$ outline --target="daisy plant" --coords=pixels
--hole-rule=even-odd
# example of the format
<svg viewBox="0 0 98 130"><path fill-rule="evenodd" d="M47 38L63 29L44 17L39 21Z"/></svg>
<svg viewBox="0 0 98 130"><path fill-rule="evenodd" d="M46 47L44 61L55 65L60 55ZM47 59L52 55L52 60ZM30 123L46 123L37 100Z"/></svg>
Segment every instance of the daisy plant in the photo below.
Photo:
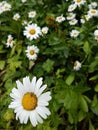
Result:
<svg viewBox="0 0 98 130"><path fill-rule="evenodd" d="M0 130L68 130L98 130L98 0L1 0L0 3L0 100L0 111L1 109L0 118Z"/></svg>

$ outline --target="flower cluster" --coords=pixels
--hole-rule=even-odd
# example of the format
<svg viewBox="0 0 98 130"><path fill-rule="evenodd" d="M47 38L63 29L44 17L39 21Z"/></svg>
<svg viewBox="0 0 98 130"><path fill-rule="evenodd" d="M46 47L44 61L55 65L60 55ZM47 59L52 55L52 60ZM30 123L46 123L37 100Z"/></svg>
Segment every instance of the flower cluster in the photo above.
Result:
<svg viewBox="0 0 98 130"><path fill-rule="evenodd" d="M19 0L17 1L3 0L0 3L0 78L0 92L2 99L6 100L2 104L2 108L7 108L6 103L9 103L9 108L15 109L13 110L16 115L16 120L20 119L19 120L21 124L27 124L26 128L23 126L17 125L17 129L25 130L33 128L31 126L37 127L39 130L46 129L46 130L51 129L57 130L62 129L70 130L77 129L93 129L92 119L97 115L98 98L96 94L98 91L98 52L97 54L98 46L98 4L97 0L93 1L94 0L63 0L59 1L55 0L54 1L50 0ZM12 111L9 109L4 113L4 119L8 122L6 126L1 127L1 129L15 129L14 123L16 123L13 116ZM43 119L48 119L46 118L51 114L49 120L46 120L45 124L37 126L39 123L43 123ZM11 104L9 98L4 98L9 94L12 99ZM96 120L94 120L95 129L97 129ZM43 77L44 77L46 84L43 83ZM49 107L49 102L52 98L51 104ZM28 120L33 125L29 125ZM24 79L22 84L21 79ZM52 97L50 96L52 91ZM0 123L1 125L5 123ZM1 87L2 85L5 87ZM50 90L47 92L45 91Z"/></svg>

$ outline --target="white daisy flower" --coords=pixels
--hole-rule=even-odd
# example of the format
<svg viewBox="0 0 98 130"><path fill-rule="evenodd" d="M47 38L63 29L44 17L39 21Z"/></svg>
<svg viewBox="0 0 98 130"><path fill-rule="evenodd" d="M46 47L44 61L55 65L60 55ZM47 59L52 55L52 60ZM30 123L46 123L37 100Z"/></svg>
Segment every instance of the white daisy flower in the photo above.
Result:
<svg viewBox="0 0 98 130"><path fill-rule="evenodd" d="M78 21L79 20L76 20L75 18L69 21L70 26L71 25L76 25Z"/></svg>
<svg viewBox="0 0 98 130"><path fill-rule="evenodd" d="M97 6L97 2L92 2L88 5L89 9L96 8Z"/></svg>
<svg viewBox="0 0 98 130"><path fill-rule="evenodd" d="M27 56L29 60L36 60L37 58L37 54L39 51L38 47L33 45L32 46L28 46L26 52L26 56Z"/></svg>
<svg viewBox="0 0 98 130"><path fill-rule="evenodd" d="M10 11L11 9L11 5L5 1L2 3L2 8L3 12L6 11Z"/></svg>
<svg viewBox="0 0 98 130"><path fill-rule="evenodd" d="M70 36L76 38L79 34L80 32L77 30L73 30L70 32Z"/></svg>
<svg viewBox="0 0 98 130"><path fill-rule="evenodd" d="M29 19L30 18L34 18L36 15L36 11L30 11L28 14Z"/></svg>
<svg viewBox="0 0 98 130"><path fill-rule="evenodd" d="M74 13L69 13L67 17L67 20L71 20L75 18L76 14Z"/></svg>
<svg viewBox="0 0 98 130"><path fill-rule="evenodd" d="M41 30L43 34L47 34L49 29L48 27L43 27Z"/></svg>
<svg viewBox="0 0 98 130"><path fill-rule="evenodd" d="M60 16L56 17L56 22L60 23L64 21L65 21L65 16L64 18L63 14Z"/></svg>
<svg viewBox="0 0 98 130"><path fill-rule="evenodd" d="M42 35L40 27L36 24L32 23L33 24L28 24L25 28L24 33L23 31L24 36L25 36L29 39L31 40L39 38L40 35Z"/></svg>
<svg viewBox="0 0 98 130"><path fill-rule="evenodd" d="M95 39L98 40L98 30L95 30L94 33Z"/></svg>
<svg viewBox="0 0 98 130"><path fill-rule="evenodd" d="M83 0L74 0L75 4L78 6L82 5L87 1Z"/></svg>
<svg viewBox="0 0 98 130"><path fill-rule="evenodd" d="M86 15L84 15L84 19L86 19L86 21L90 21L88 20L92 17L88 14Z"/></svg>
<svg viewBox="0 0 98 130"><path fill-rule="evenodd" d="M69 12L74 11L76 9L77 5L75 4L71 4L70 6L69 4L68 11Z"/></svg>
<svg viewBox="0 0 98 130"><path fill-rule="evenodd" d="M98 16L98 10L94 9L90 9L88 12L88 15L92 16L90 17L97 16Z"/></svg>
<svg viewBox="0 0 98 130"><path fill-rule="evenodd" d="M12 35L8 35L7 44L6 42L7 47L11 47L12 48L14 43L16 42L14 41Z"/></svg>
<svg viewBox="0 0 98 130"><path fill-rule="evenodd" d="M21 0L22 3L24 3L28 0Z"/></svg>
<svg viewBox="0 0 98 130"><path fill-rule="evenodd" d="M81 66L81 63L79 61L75 61L74 64L73 70L74 69L76 71L80 70Z"/></svg>
<svg viewBox="0 0 98 130"><path fill-rule="evenodd" d="M17 21L20 17L20 16L17 12L13 17L13 19Z"/></svg>
<svg viewBox="0 0 98 130"><path fill-rule="evenodd" d="M24 124L28 124L27 123L29 119L31 123L34 127L39 123L43 123L43 119L45 119L51 114L48 108L47 107L49 104L49 102L51 99L50 91L44 93L42 92L46 89L47 85L41 85L43 84L43 80L44 79L40 78L37 80L35 76L32 80L31 82L29 78L29 76L28 78L27 76L23 78L23 84L18 80L16 81L17 87L12 89L12 93L10 95L12 99L12 101L9 106L9 108L15 109L14 110L14 111L16 114L16 119L17 121L19 117L20 123Z"/></svg>
<svg viewBox="0 0 98 130"><path fill-rule="evenodd" d="M80 21L83 25L85 23L85 19L81 18Z"/></svg>

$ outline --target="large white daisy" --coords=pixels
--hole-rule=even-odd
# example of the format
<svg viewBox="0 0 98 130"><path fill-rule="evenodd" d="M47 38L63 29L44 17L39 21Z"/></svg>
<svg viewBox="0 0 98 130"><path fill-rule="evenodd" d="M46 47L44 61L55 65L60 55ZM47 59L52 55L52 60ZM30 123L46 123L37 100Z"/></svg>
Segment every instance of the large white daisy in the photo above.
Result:
<svg viewBox="0 0 98 130"><path fill-rule="evenodd" d="M39 51L38 47L34 45L30 46L27 46L26 54L29 60L36 60L37 58L37 54Z"/></svg>
<svg viewBox="0 0 98 130"><path fill-rule="evenodd" d="M87 1L83 0L74 0L75 4L78 6L82 5Z"/></svg>
<svg viewBox="0 0 98 130"><path fill-rule="evenodd" d="M23 78L23 84L18 80L16 81L17 87L12 89L12 93L9 95L12 97L12 101L9 106L9 108L15 109L14 110L14 111L16 114L16 119L17 121L19 117L20 123L24 124L28 124L27 123L29 119L30 121L34 127L39 123L43 123L43 119L42 118L46 119L50 114L50 112L48 108L47 107L49 104L50 99L51 101L50 91L44 93L42 92L46 89L47 85L42 85L43 81L42 82L42 78L40 78L37 80L35 76L32 80L31 82L29 78L29 76L28 78L27 76Z"/></svg>
<svg viewBox="0 0 98 130"><path fill-rule="evenodd" d="M36 24L32 23L33 24L28 24L25 28L24 33L23 31L24 36L25 36L29 39L31 40L39 38L40 35L42 35L40 27Z"/></svg>

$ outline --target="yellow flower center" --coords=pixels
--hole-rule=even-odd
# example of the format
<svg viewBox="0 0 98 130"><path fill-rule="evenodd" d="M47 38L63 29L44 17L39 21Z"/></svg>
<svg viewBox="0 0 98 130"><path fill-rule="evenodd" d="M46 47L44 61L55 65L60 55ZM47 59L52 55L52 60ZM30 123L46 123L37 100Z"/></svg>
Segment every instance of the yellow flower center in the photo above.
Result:
<svg viewBox="0 0 98 130"><path fill-rule="evenodd" d="M30 50L30 54L33 55L34 55L35 51L34 53L34 50Z"/></svg>
<svg viewBox="0 0 98 130"><path fill-rule="evenodd" d="M35 94L31 92L27 92L26 95L25 93L22 99L22 104L23 108L30 111L30 110L34 110L36 108L38 99L37 98Z"/></svg>
<svg viewBox="0 0 98 130"><path fill-rule="evenodd" d="M13 40L11 39L7 41L9 42L7 43L11 44Z"/></svg>
<svg viewBox="0 0 98 130"><path fill-rule="evenodd" d="M32 35L34 35L36 33L35 29L32 29L28 32Z"/></svg>
<svg viewBox="0 0 98 130"><path fill-rule="evenodd" d="M78 3L82 1L81 0L77 0Z"/></svg>
<svg viewBox="0 0 98 130"><path fill-rule="evenodd" d="M98 35L96 35L95 38L98 39Z"/></svg>
<svg viewBox="0 0 98 130"><path fill-rule="evenodd" d="M95 10L91 10L91 13L94 14L97 12Z"/></svg>
<svg viewBox="0 0 98 130"><path fill-rule="evenodd" d="M77 66L77 62L75 60L74 65L75 68Z"/></svg>

